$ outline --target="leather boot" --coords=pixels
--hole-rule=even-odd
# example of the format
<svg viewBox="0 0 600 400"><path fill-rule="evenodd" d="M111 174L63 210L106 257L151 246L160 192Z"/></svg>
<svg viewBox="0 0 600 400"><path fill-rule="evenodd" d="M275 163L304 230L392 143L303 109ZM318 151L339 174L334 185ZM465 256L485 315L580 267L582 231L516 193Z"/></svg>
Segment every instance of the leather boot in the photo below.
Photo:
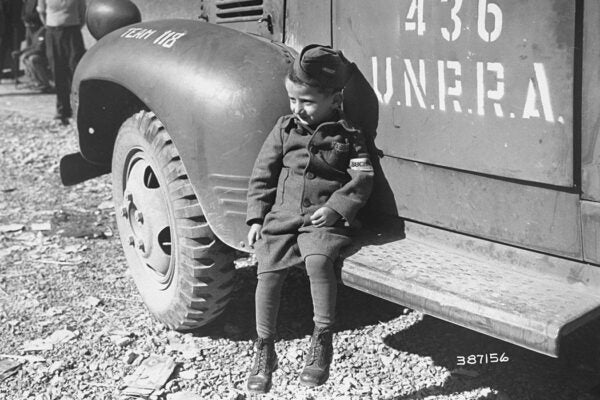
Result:
<svg viewBox="0 0 600 400"><path fill-rule="evenodd" d="M258 338L255 343L255 356L254 363L247 380L247 391L254 393L266 393L270 390L272 381L272 373L278 368L278 362L273 339L268 339Z"/></svg>
<svg viewBox="0 0 600 400"><path fill-rule="evenodd" d="M331 363L333 354L332 335L331 328L321 328L315 327L311 340L311 344L307 356L305 366L300 375L300 383L306 386L312 387L321 385L325 383L329 376L330 363Z"/></svg>

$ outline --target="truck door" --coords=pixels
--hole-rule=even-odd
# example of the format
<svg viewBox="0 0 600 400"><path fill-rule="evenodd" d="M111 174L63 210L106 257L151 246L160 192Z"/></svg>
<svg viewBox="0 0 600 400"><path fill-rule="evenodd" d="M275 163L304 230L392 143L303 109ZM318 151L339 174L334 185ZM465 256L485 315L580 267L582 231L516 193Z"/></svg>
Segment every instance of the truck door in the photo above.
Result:
<svg viewBox="0 0 600 400"><path fill-rule="evenodd" d="M579 3L568 0L405 0L380 0L367 4L359 0L333 0L333 43L357 63L373 87L379 102L379 125L376 143L385 153L382 165L394 194L399 214L404 217L480 236L573 257L581 257L578 184L580 171L574 168L578 158L577 116L573 107L577 77L574 71L581 55L577 54Z"/></svg>

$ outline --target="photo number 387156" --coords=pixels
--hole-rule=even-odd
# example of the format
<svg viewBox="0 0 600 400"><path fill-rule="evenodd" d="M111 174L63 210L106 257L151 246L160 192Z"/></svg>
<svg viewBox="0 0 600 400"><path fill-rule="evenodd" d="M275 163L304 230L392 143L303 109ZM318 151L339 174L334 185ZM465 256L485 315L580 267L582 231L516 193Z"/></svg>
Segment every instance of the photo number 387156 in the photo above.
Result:
<svg viewBox="0 0 600 400"><path fill-rule="evenodd" d="M498 363L504 363L509 361L509 357L504 353L500 354L496 353L489 353L485 354L474 354L462 356L457 356L457 365L459 366L470 365Z"/></svg>

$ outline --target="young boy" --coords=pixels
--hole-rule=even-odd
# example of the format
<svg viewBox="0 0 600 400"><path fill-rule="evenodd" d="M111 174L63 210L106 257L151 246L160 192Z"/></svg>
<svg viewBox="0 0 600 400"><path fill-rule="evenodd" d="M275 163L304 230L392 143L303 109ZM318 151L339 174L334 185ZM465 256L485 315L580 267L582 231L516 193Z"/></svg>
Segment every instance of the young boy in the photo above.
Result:
<svg viewBox="0 0 600 400"><path fill-rule="evenodd" d="M373 185L373 171L362 131L351 126L342 113L342 91L355 66L346 59L341 52L319 45L306 46L293 64L285 80L292 114L281 117L267 138L256 160L249 184L247 222L251 227L248 236L249 245L254 246L258 263L258 282L255 296L257 333L255 361L247 381L247 388L250 392L264 393L270 390L272 373L278 367L274 341L282 286L289 268L293 266L305 266L310 282L315 327L305 365L299 381L306 386L322 385L328 379L333 350L332 337L337 287L333 264L341 248L350 243L349 230L358 210L366 203Z"/></svg>

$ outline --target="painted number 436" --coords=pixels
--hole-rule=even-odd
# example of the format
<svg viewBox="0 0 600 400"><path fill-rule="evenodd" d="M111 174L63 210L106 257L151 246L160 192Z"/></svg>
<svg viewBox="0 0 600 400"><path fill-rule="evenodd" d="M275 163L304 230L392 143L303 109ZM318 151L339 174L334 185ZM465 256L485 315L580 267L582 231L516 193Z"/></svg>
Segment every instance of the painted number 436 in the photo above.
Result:
<svg viewBox="0 0 600 400"><path fill-rule="evenodd" d="M480 38L485 42L494 42L499 38L502 31L503 23L503 14L498 4L490 2L487 0L478 0L477 25L477 31ZM463 0L426 0L431 2L452 3L450 11L450 19L448 27L441 27L441 33L443 38L448 41L455 41L459 38L462 31L462 21L460 13L463 4ZM406 16L405 31L416 31L418 36L423 36L427 29L427 23L425 22L424 9L425 0L412 0Z"/></svg>

